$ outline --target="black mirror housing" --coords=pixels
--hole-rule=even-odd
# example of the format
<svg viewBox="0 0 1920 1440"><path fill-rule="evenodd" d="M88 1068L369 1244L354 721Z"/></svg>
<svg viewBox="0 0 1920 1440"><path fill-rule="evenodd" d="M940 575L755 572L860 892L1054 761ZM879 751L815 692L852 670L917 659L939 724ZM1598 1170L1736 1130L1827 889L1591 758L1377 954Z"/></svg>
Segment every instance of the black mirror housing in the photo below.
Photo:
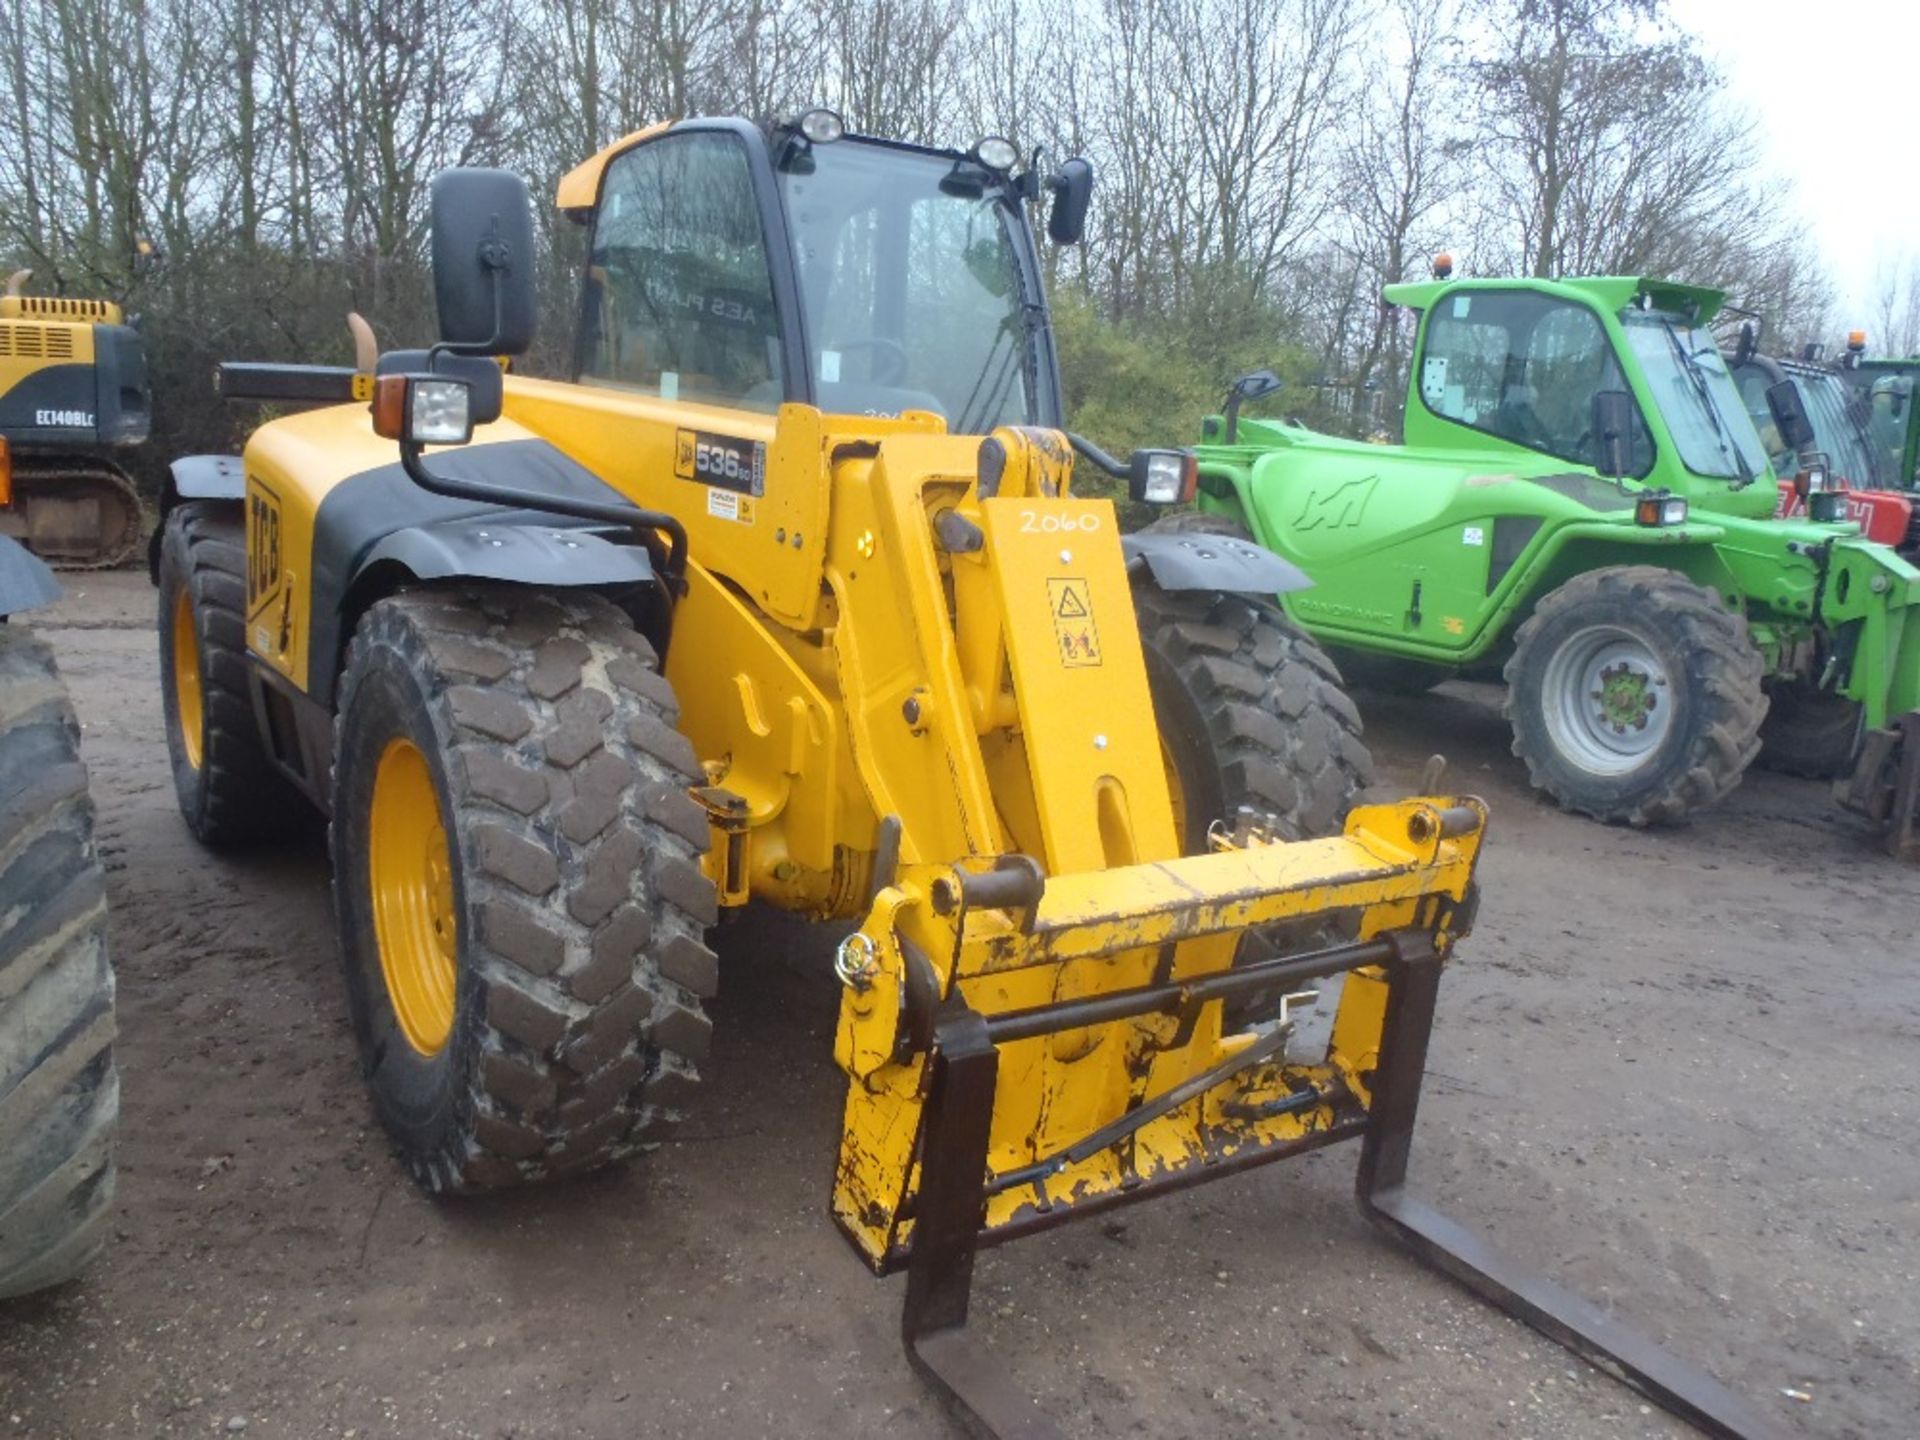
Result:
<svg viewBox="0 0 1920 1440"><path fill-rule="evenodd" d="M476 168L453 168L436 175L431 186L431 250L440 340L458 356L522 355L532 343L535 326L535 244L531 200L524 180L506 171Z"/></svg>
<svg viewBox="0 0 1920 1440"><path fill-rule="evenodd" d="M1596 470L1605 478L1618 479L1631 474L1631 435L1635 412L1633 397L1625 390L1603 390L1595 393L1592 399L1592 429L1597 449Z"/></svg>
<svg viewBox="0 0 1920 1440"><path fill-rule="evenodd" d="M1814 431L1798 389L1791 380L1783 380L1767 388L1765 397L1783 444L1798 452L1814 441Z"/></svg>
<svg viewBox="0 0 1920 1440"><path fill-rule="evenodd" d="M1223 406L1225 425L1224 443L1231 444L1237 442L1237 423L1240 406L1247 400L1256 399L1278 392L1284 386L1281 380L1270 368L1243 373L1231 385Z"/></svg>
<svg viewBox="0 0 1920 1440"><path fill-rule="evenodd" d="M1074 157L1066 160L1048 183L1053 192L1047 226L1050 239L1057 244L1076 244L1082 240L1094 182L1094 168L1085 158Z"/></svg>

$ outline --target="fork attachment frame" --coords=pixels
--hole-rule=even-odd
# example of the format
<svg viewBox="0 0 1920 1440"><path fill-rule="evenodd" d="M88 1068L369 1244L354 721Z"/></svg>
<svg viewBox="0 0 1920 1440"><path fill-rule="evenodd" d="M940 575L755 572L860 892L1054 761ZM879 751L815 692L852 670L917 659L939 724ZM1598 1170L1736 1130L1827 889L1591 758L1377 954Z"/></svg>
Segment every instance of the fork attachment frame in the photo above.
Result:
<svg viewBox="0 0 1920 1440"><path fill-rule="evenodd" d="M1059 1223L1357 1136L1362 1140L1355 1197L1368 1220L1419 1258L1702 1431L1725 1440L1760 1440L1783 1433L1721 1384L1584 1300L1496 1250L1485 1238L1406 1192L1404 1185L1443 960L1427 931L1412 929L1314 954L1238 968L1196 983L1226 997L1378 964L1387 976L1388 999L1369 1105L1350 1093L1312 1095L1314 1103L1334 1105L1335 1121L1289 1145L1269 1147L1112 1194L1034 1214L1018 1224L982 1230L989 1190L988 1139L998 1065L996 1033L1065 1030L1085 1021L1086 1002L1069 1001L1019 1016L984 1017L956 994L944 1001L936 1018L902 1330L909 1361L973 1431L1002 1440L1059 1440L1062 1432L965 1328L977 1249ZM1148 989L1127 1000L1103 996L1104 1005L1179 1003Z"/></svg>

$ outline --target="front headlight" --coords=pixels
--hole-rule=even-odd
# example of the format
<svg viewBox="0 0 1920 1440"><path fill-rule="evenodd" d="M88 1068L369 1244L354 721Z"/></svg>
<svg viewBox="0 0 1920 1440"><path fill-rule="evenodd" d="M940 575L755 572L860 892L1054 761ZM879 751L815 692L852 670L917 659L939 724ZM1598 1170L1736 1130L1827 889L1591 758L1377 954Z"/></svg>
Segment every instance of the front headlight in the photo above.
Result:
<svg viewBox="0 0 1920 1440"><path fill-rule="evenodd" d="M1160 505L1176 504L1192 498L1195 492L1197 477L1197 461L1187 450L1136 450L1129 465L1129 492L1134 501Z"/></svg>
<svg viewBox="0 0 1920 1440"><path fill-rule="evenodd" d="M468 381L427 374L389 374L376 378L371 407L375 434L411 445L461 445L470 441L472 433L472 407Z"/></svg>
<svg viewBox="0 0 1920 1440"><path fill-rule="evenodd" d="M1654 493L1641 496L1636 505L1635 517L1638 524L1645 526L1662 527L1684 525L1688 516L1688 503L1686 499L1662 493Z"/></svg>
<svg viewBox="0 0 1920 1440"><path fill-rule="evenodd" d="M467 443L472 431L469 387L465 381L423 377L414 379L410 387L408 439L417 444L454 445Z"/></svg>

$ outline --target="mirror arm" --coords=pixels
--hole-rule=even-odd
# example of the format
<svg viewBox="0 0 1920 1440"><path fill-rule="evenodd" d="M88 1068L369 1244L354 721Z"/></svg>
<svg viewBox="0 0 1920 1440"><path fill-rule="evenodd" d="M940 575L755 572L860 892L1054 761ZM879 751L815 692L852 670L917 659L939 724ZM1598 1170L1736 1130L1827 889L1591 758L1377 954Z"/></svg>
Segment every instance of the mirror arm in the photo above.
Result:
<svg viewBox="0 0 1920 1440"><path fill-rule="evenodd" d="M1243 398L1237 385L1228 392L1223 408L1225 425L1224 443L1229 445L1237 443L1237 423L1239 411Z"/></svg>
<svg viewBox="0 0 1920 1440"><path fill-rule="evenodd" d="M1130 479L1132 473L1130 467L1109 454L1091 440L1072 432L1067 432L1067 437L1073 449L1110 476L1123 480Z"/></svg>
<svg viewBox="0 0 1920 1440"><path fill-rule="evenodd" d="M650 532L663 532L668 538L668 553L661 570L676 594L682 589L689 541L684 525L673 515L627 504L570 499L543 492L449 478L431 473L424 465L421 445L403 441L399 446L403 471L418 487L440 496L515 509L536 511L594 521L624 528L644 542Z"/></svg>

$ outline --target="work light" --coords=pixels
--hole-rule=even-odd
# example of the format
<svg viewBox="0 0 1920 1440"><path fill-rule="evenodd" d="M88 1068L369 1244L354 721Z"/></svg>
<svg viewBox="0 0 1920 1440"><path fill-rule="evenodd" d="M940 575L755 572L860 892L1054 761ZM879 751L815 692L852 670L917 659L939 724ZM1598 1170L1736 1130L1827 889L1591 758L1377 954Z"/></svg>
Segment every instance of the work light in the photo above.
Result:
<svg viewBox="0 0 1920 1440"><path fill-rule="evenodd" d="M473 432L470 390L467 381L429 375L386 375L376 380L372 409L375 433L413 445L458 445L468 443Z"/></svg>
<svg viewBox="0 0 1920 1440"><path fill-rule="evenodd" d="M1644 526L1661 527L1681 525L1686 522L1688 514L1688 503L1686 499L1661 492L1641 496L1637 502L1635 516L1637 523Z"/></svg>
<svg viewBox="0 0 1920 1440"><path fill-rule="evenodd" d="M1176 504L1191 499L1197 487L1197 461L1191 453L1183 450L1144 449L1134 452L1128 467L1129 493L1134 501L1160 505Z"/></svg>
<svg viewBox="0 0 1920 1440"><path fill-rule="evenodd" d="M1807 498L1807 512L1809 519L1819 523L1832 523L1846 520L1848 495L1844 490L1832 489L1812 493Z"/></svg>
<svg viewBox="0 0 1920 1440"><path fill-rule="evenodd" d="M973 148L972 157L989 169L999 172L1010 171L1019 161L1019 151L1013 142L1001 136L987 136L978 141Z"/></svg>
<svg viewBox="0 0 1920 1440"><path fill-rule="evenodd" d="M799 117L796 128L809 141L816 144L826 144L835 142L843 138L846 132L844 120L838 113L823 107L816 107L805 112Z"/></svg>

